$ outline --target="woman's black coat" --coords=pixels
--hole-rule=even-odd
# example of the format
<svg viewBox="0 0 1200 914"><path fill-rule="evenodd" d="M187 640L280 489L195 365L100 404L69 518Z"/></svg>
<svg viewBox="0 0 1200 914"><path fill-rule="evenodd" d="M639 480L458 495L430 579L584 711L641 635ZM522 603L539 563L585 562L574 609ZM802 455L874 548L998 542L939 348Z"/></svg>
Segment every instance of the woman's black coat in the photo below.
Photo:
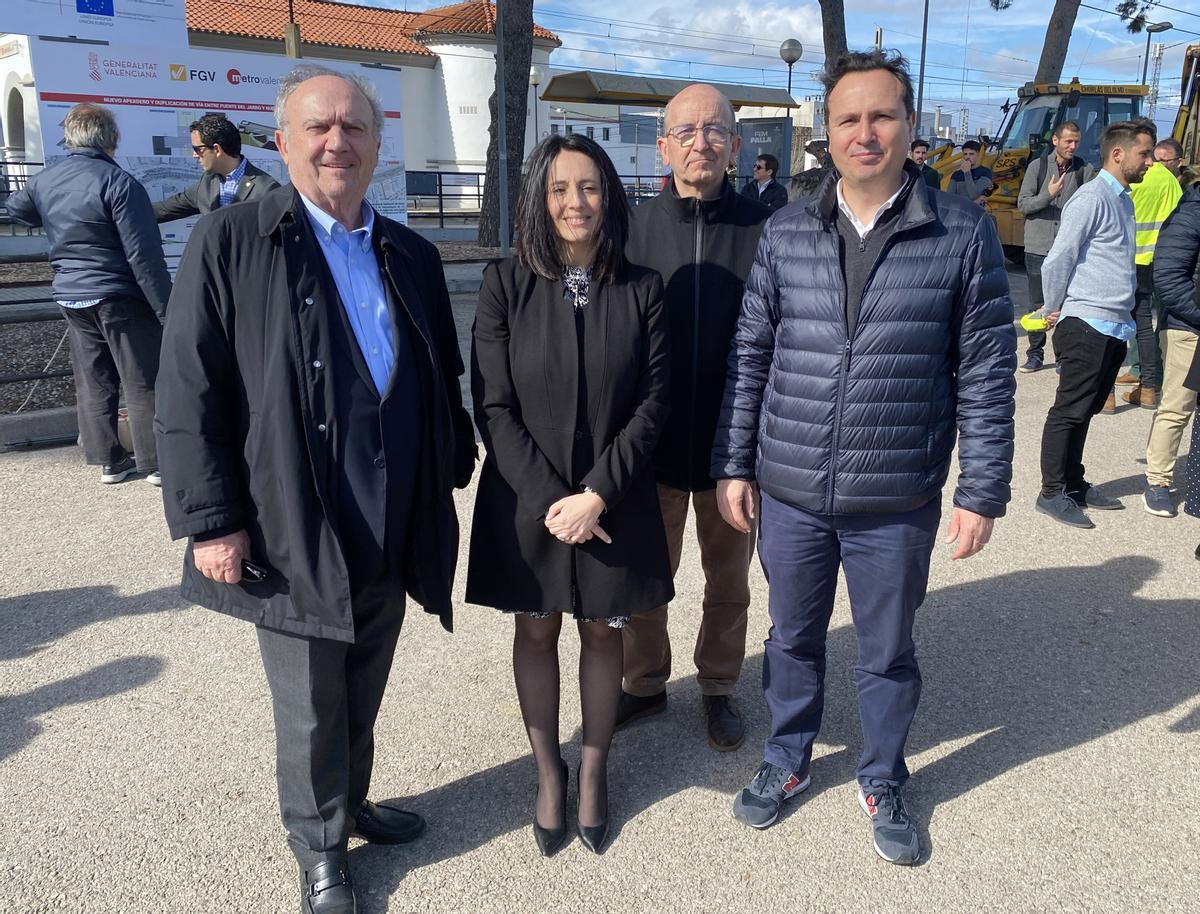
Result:
<svg viewBox="0 0 1200 914"><path fill-rule="evenodd" d="M473 333L472 380L475 419L487 451L475 502L466 593L468 602L512 610L572 612L573 560L582 616L602 618L648 610L669 601L674 592L651 458L668 411L668 340L660 275L629 264L615 283L590 286L584 321L587 422L593 437L594 465L579 478L572 470L578 402L579 355L573 306L564 300L562 281L545 279L511 259L489 265L485 272ZM613 539L609 545L596 538L575 547L560 542L544 528L544 514L554 502L585 487L595 490L608 506L598 523Z"/></svg>

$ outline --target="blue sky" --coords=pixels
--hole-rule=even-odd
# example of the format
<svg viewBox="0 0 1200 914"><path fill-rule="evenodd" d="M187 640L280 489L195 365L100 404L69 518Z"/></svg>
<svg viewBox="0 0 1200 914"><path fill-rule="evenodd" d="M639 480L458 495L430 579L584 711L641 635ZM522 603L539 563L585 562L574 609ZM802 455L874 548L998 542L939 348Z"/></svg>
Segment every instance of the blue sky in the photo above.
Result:
<svg viewBox="0 0 1200 914"><path fill-rule="evenodd" d="M686 3L658 4L653 0L541 0L535 3L535 21L559 34L564 44L550 59L555 67L644 72L695 79L786 86L787 72L777 53L779 42L792 36L804 44L804 56L794 67L793 94L798 97L818 91L813 76L823 60L818 2L783 3L772 0L690 0ZM925 112L937 104L956 119L959 108L968 107L971 133L1000 125L999 105L1034 74L1052 5L1051 0L1015 0L1009 9L998 13L984 0L930 0L929 38L926 55ZM1063 74L1064 81L1077 74L1083 82L1139 82L1147 36L1129 34L1120 18L1111 12L1116 0L1085 0L1075 24ZM876 27L883 28L884 45L908 55L916 77L923 7L919 0L845 0L848 41L852 48L873 45ZM1200 7L1191 0L1167 0L1148 15L1151 21L1171 21L1176 28L1153 38L1165 47L1156 120L1168 129L1178 103L1182 56L1187 44L1200 42ZM375 5L416 11L444 4L447 0L364 0Z"/></svg>

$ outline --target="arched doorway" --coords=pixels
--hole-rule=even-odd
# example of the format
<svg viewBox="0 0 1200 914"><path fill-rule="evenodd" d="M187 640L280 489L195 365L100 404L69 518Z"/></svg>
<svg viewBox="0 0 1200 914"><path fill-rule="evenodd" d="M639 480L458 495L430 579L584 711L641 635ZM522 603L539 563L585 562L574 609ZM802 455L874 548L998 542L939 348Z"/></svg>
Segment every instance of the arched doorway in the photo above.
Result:
<svg viewBox="0 0 1200 914"><path fill-rule="evenodd" d="M12 87L9 92L5 107L5 121L6 127L3 138L4 142L5 158L24 160L26 151L24 99L19 87Z"/></svg>

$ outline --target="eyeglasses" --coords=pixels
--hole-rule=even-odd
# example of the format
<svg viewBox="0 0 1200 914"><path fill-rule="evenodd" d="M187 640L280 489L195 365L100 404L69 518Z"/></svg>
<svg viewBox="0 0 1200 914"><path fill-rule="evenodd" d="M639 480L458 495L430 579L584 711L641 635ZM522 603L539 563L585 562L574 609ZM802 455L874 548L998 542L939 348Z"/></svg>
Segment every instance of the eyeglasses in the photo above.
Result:
<svg viewBox="0 0 1200 914"><path fill-rule="evenodd" d="M765 170L763 165L755 163L752 170L758 171L761 170Z"/></svg>
<svg viewBox="0 0 1200 914"><path fill-rule="evenodd" d="M210 150L214 148L214 145L192 145L193 152L197 155L201 155L202 151L207 149Z"/></svg>
<svg viewBox="0 0 1200 914"><path fill-rule="evenodd" d="M1165 165L1169 165L1173 163L1181 161L1180 157L1171 157L1169 158L1157 158L1155 161Z"/></svg>
<svg viewBox="0 0 1200 914"><path fill-rule="evenodd" d="M666 132L682 146L686 148L693 146L698 135L702 133L706 143L711 146L723 146L728 142L732 134L732 129L719 124L708 124L700 128L692 124L683 124L672 128Z"/></svg>

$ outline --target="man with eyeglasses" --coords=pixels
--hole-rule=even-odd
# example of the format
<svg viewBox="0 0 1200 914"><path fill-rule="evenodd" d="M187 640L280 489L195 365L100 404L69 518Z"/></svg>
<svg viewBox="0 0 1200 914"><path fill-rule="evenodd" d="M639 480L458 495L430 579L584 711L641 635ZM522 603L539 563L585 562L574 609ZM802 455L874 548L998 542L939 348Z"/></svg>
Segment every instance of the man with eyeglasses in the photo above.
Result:
<svg viewBox="0 0 1200 914"><path fill-rule="evenodd" d="M280 185L275 179L249 162L241 153L241 136L237 127L221 114L206 114L189 126L193 155L203 170L203 175L194 185L154 205L155 215L159 223L200 215L233 203L257 199Z"/></svg>
<svg viewBox="0 0 1200 914"><path fill-rule="evenodd" d="M753 169L752 179L742 191L743 195L755 200L765 205L773 212L788 204L788 191L775 180L779 165L778 159L769 153L758 156Z"/></svg>
<svg viewBox="0 0 1200 914"><path fill-rule="evenodd" d="M725 170L740 148L730 101L712 86L694 83L677 94L667 106L658 149L673 177L657 197L635 208L626 253L631 262L657 270L664 279L671 340L671 414L655 454L655 467L673 570L679 569L689 502L695 512L701 562L705 576L702 620L694 654L711 748L730 752L743 744L744 726L731 700L744 658L749 599L748 571L756 537L732 530L721 519L709 470L709 459L725 383L725 369L746 279L764 222L772 211L756 200L739 194L725 179ZM671 673L671 651L667 628L668 606L637 616L624 630L624 688L618 712L618 726L666 708L666 685Z"/></svg>

